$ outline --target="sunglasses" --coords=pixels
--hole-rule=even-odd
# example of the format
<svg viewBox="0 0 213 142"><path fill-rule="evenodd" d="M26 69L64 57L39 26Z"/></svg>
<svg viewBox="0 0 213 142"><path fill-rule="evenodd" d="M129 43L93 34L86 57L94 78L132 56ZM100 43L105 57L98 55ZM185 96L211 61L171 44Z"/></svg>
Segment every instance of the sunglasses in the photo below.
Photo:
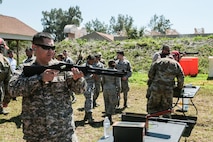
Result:
<svg viewBox="0 0 213 142"><path fill-rule="evenodd" d="M40 46L42 49L47 50L51 50L49 49L55 50L55 46L51 46L39 44L34 44L38 46Z"/></svg>

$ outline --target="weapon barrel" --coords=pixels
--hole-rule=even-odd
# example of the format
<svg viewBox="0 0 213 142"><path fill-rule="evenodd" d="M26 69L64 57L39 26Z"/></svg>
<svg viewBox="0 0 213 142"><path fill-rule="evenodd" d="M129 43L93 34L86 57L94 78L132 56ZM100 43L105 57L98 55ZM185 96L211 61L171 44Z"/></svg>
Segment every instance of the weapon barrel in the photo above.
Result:
<svg viewBox="0 0 213 142"><path fill-rule="evenodd" d="M190 54L199 54L199 52L180 52L180 54L187 54L185 55Z"/></svg>

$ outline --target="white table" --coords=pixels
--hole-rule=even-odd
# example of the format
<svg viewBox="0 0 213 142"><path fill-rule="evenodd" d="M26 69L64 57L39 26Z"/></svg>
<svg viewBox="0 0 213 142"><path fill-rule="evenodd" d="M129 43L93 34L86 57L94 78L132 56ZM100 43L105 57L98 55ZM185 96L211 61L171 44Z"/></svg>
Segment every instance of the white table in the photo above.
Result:
<svg viewBox="0 0 213 142"><path fill-rule="evenodd" d="M168 123L163 122L153 121L149 121L149 127L147 135L144 136L144 142L179 142L179 141L186 126L186 123L172 122L166 122ZM97 141L100 142L113 142L113 137L112 132L110 136L111 137L106 138L106 139L103 137ZM134 138L131 139L134 141Z"/></svg>

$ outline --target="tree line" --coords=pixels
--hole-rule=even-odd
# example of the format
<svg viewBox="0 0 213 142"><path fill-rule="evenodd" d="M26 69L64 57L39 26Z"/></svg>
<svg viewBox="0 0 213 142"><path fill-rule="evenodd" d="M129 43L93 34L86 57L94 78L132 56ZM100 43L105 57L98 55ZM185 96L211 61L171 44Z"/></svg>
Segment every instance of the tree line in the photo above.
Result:
<svg viewBox="0 0 213 142"><path fill-rule="evenodd" d="M172 24L171 24L170 20L165 18L163 14L159 16L155 14L151 19L148 24L146 28L146 26L140 27L140 29L137 29L137 27L133 26L134 20L132 16L120 14L116 17L112 15L109 21L110 25L105 24L105 23L98 20L97 18L92 20L88 22L84 25L88 33L91 33L95 31L109 34L126 36L130 39L136 39L143 36L145 31L147 27L154 31L159 32L164 35L167 29L171 29ZM83 20L79 5L74 7L71 7L67 10L62 10L61 8L57 9L56 8L52 9L49 11L42 11L43 18L41 19L43 27L43 31L52 33L54 34L57 41L61 41L65 38L65 34L63 32L65 25L72 24L78 26L80 25Z"/></svg>
<svg viewBox="0 0 213 142"><path fill-rule="evenodd" d="M88 33L91 33L95 31L98 32L107 33L105 34L121 35L126 36L130 39L136 39L143 36L147 27L154 31L159 32L164 35L167 29L171 29L172 24L171 24L170 20L165 18L163 14L159 16L155 14L151 19L148 24L146 28L146 26L140 27L140 29L137 29L137 27L133 26L134 20L132 16L119 14L117 17L113 16L111 17L109 21L110 25L105 24L105 23L98 20L97 18L92 20L88 22L84 25ZM79 6L74 6L76 7L71 7L67 10L62 10L61 8L57 9L56 8L52 9L49 11L42 11L43 18L41 19L43 27L43 31L52 33L54 34L57 41L61 41L65 38L65 34L63 32L65 25L72 24L78 26L80 25L83 20L82 15L82 13Z"/></svg>
<svg viewBox="0 0 213 142"><path fill-rule="evenodd" d="M172 25L169 19L166 19L163 14L159 16L155 14L150 20L148 25L146 26L140 27L140 29L137 29L137 27L133 26L134 20L132 16L120 14L116 17L112 15L109 21L110 25L105 24L105 23L98 20L97 18L92 20L88 22L84 25L87 31L87 33L91 33L95 31L104 33L109 34L117 35L126 36L130 39L135 39L139 38L143 36L147 27L154 31L158 32L162 34L165 34L166 30L171 28ZM65 26L71 24L78 26L80 25L83 20L82 16L82 12L80 11L80 7L78 6L72 7L72 6L67 10L65 10L54 8L49 11L42 11L43 18L41 19L41 23L43 27L43 31L52 33L55 37L56 41L62 41L66 36L64 32L63 31ZM0 4L2 4L3 0L0 0Z"/></svg>

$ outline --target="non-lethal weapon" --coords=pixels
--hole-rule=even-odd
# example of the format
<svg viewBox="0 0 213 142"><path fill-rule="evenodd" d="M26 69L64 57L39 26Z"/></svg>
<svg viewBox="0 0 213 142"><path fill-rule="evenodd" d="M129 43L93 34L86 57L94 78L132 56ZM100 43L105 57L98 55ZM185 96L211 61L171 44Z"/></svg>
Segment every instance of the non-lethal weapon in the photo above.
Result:
<svg viewBox="0 0 213 142"><path fill-rule="evenodd" d="M125 76L127 73L127 72L123 70L109 69L105 69L101 68L93 67L89 65L84 66L82 65L77 65L66 63L59 63L54 65L48 66L42 66L38 65L24 66L23 71L24 75L27 77L29 77L37 74L38 75L39 75L45 71L47 69L52 69L60 71L60 72L65 71L71 71L71 68L75 67L76 68L77 68L84 73L85 76L88 73L100 75L105 75L121 77Z"/></svg>
<svg viewBox="0 0 213 142"><path fill-rule="evenodd" d="M188 55L199 54L199 52L178 52L182 55Z"/></svg>

